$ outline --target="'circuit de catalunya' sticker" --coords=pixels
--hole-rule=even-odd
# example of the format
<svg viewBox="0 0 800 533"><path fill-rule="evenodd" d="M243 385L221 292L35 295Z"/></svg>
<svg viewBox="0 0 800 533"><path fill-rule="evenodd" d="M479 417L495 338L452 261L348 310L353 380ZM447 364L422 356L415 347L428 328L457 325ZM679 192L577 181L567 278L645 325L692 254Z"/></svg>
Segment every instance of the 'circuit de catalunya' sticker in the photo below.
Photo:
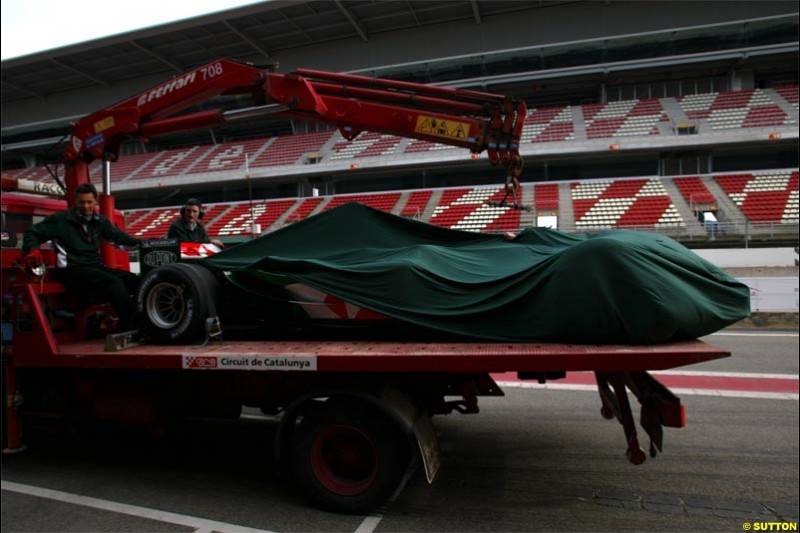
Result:
<svg viewBox="0 0 800 533"><path fill-rule="evenodd" d="M206 370L246 370L269 371L317 371L317 360L315 355L268 356L250 355L229 355L182 355L182 365L183 369Z"/></svg>

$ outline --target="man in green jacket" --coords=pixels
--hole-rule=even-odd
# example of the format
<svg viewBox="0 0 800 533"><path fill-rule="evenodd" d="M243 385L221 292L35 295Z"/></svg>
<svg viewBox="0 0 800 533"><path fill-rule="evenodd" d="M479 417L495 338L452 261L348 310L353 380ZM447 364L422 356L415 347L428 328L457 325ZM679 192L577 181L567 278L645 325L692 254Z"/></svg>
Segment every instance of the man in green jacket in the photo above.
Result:
<svg viewBox="0 0 800 533"><path fill-rule="evenodd" d="M195 198L190 198L180 210L181 218L172 223L167 234L167 238L177 239L181 242L202 243L211 243L221 248L225 245L217 239L211 240L208 235L205 228L200 221L203 216L203 211L201 201Z"/></svg>
<svg viewBox="0 0 800 533"><path fill-rule="evenodd" d="M51 215L24 232L22 250L25 255L25 262L29 264L41 264L42 260L38 246L45 242L52 241L56 257L58 277L70 293L77 295L82 305L90 304L90 296L97 295L110 302L119 320L118 331L126 331L134 328L135 305L131 298L138 286L138 276L130 272L107 267L102 262L99 249L101 239L120 245L139 245L142 241L127 234L112 224L109 219L95 212L98 194L94 186L88 183L77 186L74 205L68 210Z"/></svg>

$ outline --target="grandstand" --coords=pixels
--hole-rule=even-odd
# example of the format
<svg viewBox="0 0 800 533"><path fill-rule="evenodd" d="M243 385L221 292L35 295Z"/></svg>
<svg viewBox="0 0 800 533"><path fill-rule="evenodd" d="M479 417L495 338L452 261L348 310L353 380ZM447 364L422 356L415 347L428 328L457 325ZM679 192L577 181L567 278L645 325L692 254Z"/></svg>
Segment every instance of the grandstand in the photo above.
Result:
<svg viewBox="0 0 800 533"><path fill-rule="evenodd" d="M164 79L221 57L259 63L280 61L283 70L306 67L488 91L525 98L529 107L520 150L526 162L522 192L523 211L494 204L503 197L504 171L459 148L368 131L349 141L324 124L270 119L123 144L119 160L112 165L112 187L132 233L145 237L163 237L183 197L197 196L210 206L205 220L210 235L231 242L253 237L253 229L270 232L351 200L430 224L468 231L505 232L542 224L573 232L631 228L664 233L693 246L798 243L798 16L795 2L683 2L678 10L673 2L516 2L480 0L434 3L356 1L345 3L311 1L288 4L269 2L14 59L3 61L3 175L48 182L57 159L49 148L67 132L69 120L126 98ZM100 181L100 163L90 165L92 180Z"/></svg>
<svg viewBox="0 0 800 533"><path fill-rule="evenodd" d="M750 243L772 243L790 242L797 237L798 213L798 171L791 169L741 174L716 174L667 178L652 177L590 180L541 184L523 187L523 197L532 199L533 213L487 204L502 198L503 190L498 186L461 187L380 193L350 194L251 202L209 203L206 220L211 237L233 240L250 237L252 224L257 224L263 232L269 232L348 202L358 202L383 211L444 227L468 231L501 233L535 225L538 214L558 217L560 229L572 232L598 231L608 229L632 229L663 233L685 243L708 245L707 239L711 237L720 244L739 244L745 236ZM180 206L128 210L128 222L132 233L142 238L159 238L165 235ZM715 212L721 221L714 226L712 236L697 212ZM570 200L563 210L559 201L564 194ZM722 191L718 197L710 192L711 188Z"/></svg>

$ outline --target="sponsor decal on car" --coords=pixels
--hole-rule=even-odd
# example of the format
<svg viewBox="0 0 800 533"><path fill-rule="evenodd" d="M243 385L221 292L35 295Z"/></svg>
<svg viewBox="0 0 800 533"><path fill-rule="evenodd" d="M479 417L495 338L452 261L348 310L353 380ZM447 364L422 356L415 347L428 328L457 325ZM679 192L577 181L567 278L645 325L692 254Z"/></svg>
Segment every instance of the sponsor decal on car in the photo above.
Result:
<svg viewBox="0 0 800 533"><path fill-rule="evenodd" d="M144 256L143 261L150 266L159 266L174 263L178 260L177 254L168 251L160 250L153 251Z"/></svg>
<svg viewBox="0 0 800 533"><path fill-rule="evenodd" d="M181 254L183 258L202 257L206 257L211 256L220 251L220 248L213 244L207 243L201 243L181 242L180 245Z"/></svg>
<svg viewBox="0 0 800 533"><path fill-rule="evenodd" d="M298 304L311 318L318 319L353 320L373 320L388 319L389 317L347 302L339 298L302 284L296 283L287 285L285 289L293 296L293 303Z"/></svg>

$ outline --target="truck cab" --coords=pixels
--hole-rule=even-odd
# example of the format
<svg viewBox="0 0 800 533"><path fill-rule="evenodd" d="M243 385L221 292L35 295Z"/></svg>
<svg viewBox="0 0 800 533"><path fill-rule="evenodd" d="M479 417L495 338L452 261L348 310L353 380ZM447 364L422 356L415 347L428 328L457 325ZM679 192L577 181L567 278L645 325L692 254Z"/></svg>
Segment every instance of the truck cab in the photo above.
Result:
<svg viewBox="0 0 800 533"><path fill-rule="evenodd" d="M41 276L25 270L21 265L23 235L26 230L48 216L68 208L68 203L61 197L51 196L56 190L23 180L14 180L3 177L2 212L2 251L1 268L3 300L2 307L2 318L3 346L10 344L14 333L12 325L15 286L35 282L48 287L47 307L49 311L47 317L56 331L66 332L78 339L104 334L112 328L114 323L110 308L101 301L87 309L78 309L75 301L66 292L59 282L55 266L55 256L50 243L42 244L41 249L46 268ZM116 250L117 267L129 271L132 265L127 251ZM113 222L124 231L125 227L124 213L115 209Z"/></svg>

